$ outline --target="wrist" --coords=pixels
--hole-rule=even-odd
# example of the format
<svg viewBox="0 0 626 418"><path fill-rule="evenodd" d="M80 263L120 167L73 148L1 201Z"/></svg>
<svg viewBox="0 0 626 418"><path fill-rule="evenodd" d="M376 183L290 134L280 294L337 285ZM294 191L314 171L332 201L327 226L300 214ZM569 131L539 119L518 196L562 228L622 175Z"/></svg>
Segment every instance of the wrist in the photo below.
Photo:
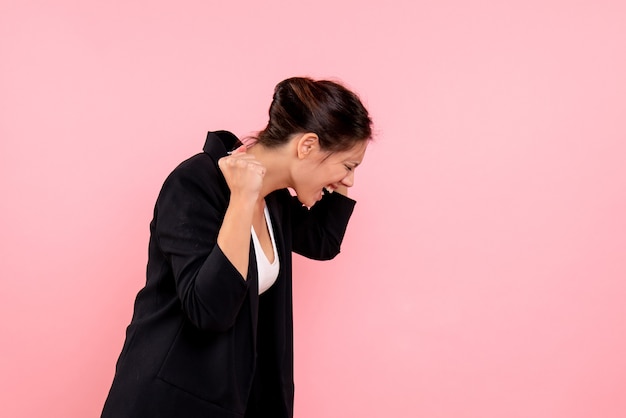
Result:
<svg viewBox="0 0 626 418"><path fill-rule="evenodd" d="M259 192L231 192L229 200L229 206L235 205L236 206L247 207L249 206L253 208L259 197Z"/></svg>

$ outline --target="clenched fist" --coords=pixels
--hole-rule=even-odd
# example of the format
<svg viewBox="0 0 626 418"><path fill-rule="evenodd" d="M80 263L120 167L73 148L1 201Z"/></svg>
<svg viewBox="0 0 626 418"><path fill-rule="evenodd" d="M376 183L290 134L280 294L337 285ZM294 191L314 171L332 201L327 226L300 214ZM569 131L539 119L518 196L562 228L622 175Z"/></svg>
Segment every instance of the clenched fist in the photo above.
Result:
<svg viewBox="0 0 626 418"><path fill-rule="evenodd" d="M238 148L230 155L222 158L218 161L218 165L223 174L230 189L232 197L236 197L247 198L255 200L257 199L261 190L266 169L253 155L246 153L247 149L244 144Z"/></svg>

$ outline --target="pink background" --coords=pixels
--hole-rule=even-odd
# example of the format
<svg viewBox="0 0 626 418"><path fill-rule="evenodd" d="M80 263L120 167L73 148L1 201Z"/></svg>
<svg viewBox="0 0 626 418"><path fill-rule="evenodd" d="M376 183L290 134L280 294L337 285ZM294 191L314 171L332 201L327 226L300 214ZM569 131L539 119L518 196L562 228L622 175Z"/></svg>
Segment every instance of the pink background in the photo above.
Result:
<svg viewBox="0 0 626 418"><path fill-rule="evenodd" d="M97 417L109 387L136 293L144 281L149 223L154 201L164 178L177 163L201 149L207 129L229 129L242 136L263 127L274 84L291 75L337 78L360 93L375 119L377 134L351 193L359 202L340 257L324 264L297 258L295 272L296 417L564 418L626 417L626 7L622 1L337 1L166 1L2 0L0 4L0 252L1 296L0 417Z"/></svg>

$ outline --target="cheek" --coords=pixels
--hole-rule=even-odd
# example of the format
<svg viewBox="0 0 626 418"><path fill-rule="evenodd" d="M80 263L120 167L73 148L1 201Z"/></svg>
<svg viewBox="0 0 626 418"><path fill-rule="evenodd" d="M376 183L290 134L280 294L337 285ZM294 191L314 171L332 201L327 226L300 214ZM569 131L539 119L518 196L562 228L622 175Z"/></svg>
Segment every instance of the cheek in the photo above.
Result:
<svg viewBox="0 0 626 418"><path fill-rule="evenodd" d="M345 177L346 173L345 167L341 164L333 164L322 168L319 175L318 180L327 182L331 182L340 180Z"/></svg>
<svg viewBox="0 0 626 418"><path fill-rule="evenodd" d="M346 170L346 169L342 167L341 169L335 170L333 179L335 183L336 182L339 182L345 178L350 175L350 172Z"/></svg>

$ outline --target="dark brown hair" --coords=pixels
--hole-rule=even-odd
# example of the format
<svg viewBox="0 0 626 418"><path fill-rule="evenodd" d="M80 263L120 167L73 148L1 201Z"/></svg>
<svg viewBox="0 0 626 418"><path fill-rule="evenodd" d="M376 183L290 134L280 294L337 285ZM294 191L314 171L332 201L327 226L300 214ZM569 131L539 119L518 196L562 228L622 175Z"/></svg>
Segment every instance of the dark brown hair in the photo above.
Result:
<svg viewBox="0 0 626 418"><path fill-rule="evenodd" d="M269 111L269 119L267 127L258 133L257 139L259 143L270 148L279 146L287 142L293 134L312 132L318 135L321 150L333 152L348 150L359 142L371 139L372 133L371 127L372 122L367 111L356 94L336 82L325 80L316 81L312 79L303 77L293 77L285 80L276 85L273 98Z"/></svg>

